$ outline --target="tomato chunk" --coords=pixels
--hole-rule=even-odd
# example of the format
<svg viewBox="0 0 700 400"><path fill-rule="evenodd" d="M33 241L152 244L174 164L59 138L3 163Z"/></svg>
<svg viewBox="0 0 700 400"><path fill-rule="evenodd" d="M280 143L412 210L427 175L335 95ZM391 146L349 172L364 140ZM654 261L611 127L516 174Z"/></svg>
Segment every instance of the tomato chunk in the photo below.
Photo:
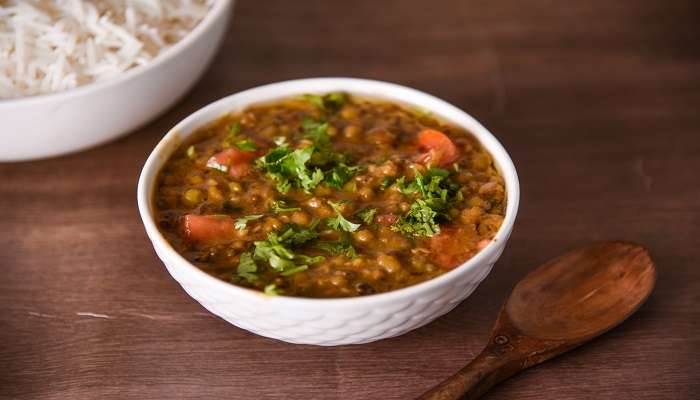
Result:
<svg viewBox="0 0 700 400"><path fill-rule="evenodd" d="M245 151L233 147L224 150L212 156L207 162L207 166L213 168L217 168L217 166L225 166L227 167L234 164L248 163L257 157L257 152Z"/></svg>
<svg viewBox="0 0 700 400"><path fill-rule="evenodd" d="M237 180L249 175L252 171L252 168L250 164L232 164L229 168L228 172L231 177Z"/></svg>
<svg viewBox="0 0 700 400"><path fill-rule="evenodd" d="M440 131L433 129L425 129L418 133L418 140L420 148L426 151L417 158L417 161L426 164L433 164L444 167L449 165L454 162L459 158L460 154L459 150L449 137Z"/></svg>
<svg viewBox="0 0 700 400"><path fill-rule="evenodd" d="M233 218L209 215L204 216L200 215L188 214L184 216L183 225L184 231L186 238L192 241L208 241L225 240L231 238L234 234L235 230Z"/></svg>
<svg viewBox="0 0 700 400"><path fill-rule="evenodd" d="M377 223L381 225L388 226L392 225L397 222L399 217L397 215L393 214L381 214L383 215L378 215L376 218Z"/></svg>
<svg viewBox="0 0 700 400"><path fill-rule="evenodd" d="M451 270L458 266L466 257L459 244L455 239L459 232L457 229L450 227L441 227L440 233L433 236L429 239L429 246L432 251L432 258L441 268Z"/></svg>

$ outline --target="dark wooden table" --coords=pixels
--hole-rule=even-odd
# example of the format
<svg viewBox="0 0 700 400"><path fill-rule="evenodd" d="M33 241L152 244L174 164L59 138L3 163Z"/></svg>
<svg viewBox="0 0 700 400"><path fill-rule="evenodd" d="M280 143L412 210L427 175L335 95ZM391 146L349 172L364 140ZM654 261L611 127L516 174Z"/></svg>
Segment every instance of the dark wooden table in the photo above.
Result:
<svg viewBox="0 0 700 400"><path fill-rule="evenodd" d="M517 280L535 266L566 249L595 240L621 238L649 246L659 268L659 283L650 301L628 322L587 346L517 376L492 390L487 399L696 399L700 394L700 33L699 1L485 1L297 2L241 1L223 47L205 77L183 101L151 124L116 142L78 154L39 162L0 165L0 398L49 399L409 399L456 371L480 350L503 299ZM313 76L358 76L393 81L433 93L472 113L494 132L514 157L522 183L521 208L511 242L491 275L465 303L430 325L398 338L360 346L324 348L286 344L249 334L207 313L171 279L151 248L137 213L135 194L138 173L149 152L171 126L205 104L239 90L274 81Z"/></svg>

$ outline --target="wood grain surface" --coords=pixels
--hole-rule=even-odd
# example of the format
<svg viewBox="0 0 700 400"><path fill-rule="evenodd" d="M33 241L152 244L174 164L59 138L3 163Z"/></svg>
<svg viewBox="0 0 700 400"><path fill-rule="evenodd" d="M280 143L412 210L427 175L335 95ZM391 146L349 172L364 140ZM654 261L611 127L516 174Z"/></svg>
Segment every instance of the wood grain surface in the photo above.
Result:
<svg viewBox="0 0 700 400"><path fill-rule="evenodd" d="M588 345L510 379L487 394L486 399L696 399L700 394L700 4L697 0L557 1L249 1L240 1L222 49L200 83L170 111L125 138L82 153L44 161L0 165L0 399L411 399L459 369L483 347L503 299L518 279L545 260L565 250L594 240L625 239L648 245L659 269L658 287L646 305L627 322ZM397 338L359 346L324 348L286 344L249 334L206 312L171 279L149 244L137 212L135 193L138 173L151 149L171 126L205 104L239 90L274 81L313 76L352 76L389 80L430 92L468 111L490 128L508 149L518 169L522 187L521 208L510 243L493 272L467 301L430 325Z"/></svg>

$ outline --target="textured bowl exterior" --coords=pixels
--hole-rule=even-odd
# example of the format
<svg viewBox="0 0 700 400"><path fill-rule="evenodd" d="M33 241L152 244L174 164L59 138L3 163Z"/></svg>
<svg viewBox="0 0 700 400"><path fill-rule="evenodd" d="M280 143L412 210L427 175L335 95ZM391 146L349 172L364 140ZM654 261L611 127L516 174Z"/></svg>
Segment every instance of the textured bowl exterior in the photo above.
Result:
<svg viewBox="0 0 700 400"><path fill-rule="evenodd" d="M224 0L217 3L200 24L181 41L146 65L129 71L108 81L94 83L66 91L30 97L0 101L0 121L4 122L0 132L0 161L19 161L50 157L77 151L103 143L125 134L148 122L172 105L194 85L212 59L225 31L233 5L233 0Z"/></svg>
<svg viewBox="0 0 700 400"><path fill-rule="evenodd" d="M403 334L428 323L451 310L472 293L489 273L502 252L511 233L519 201L519 186L516 172L508 155L499 143L482 125L462 111L434 97L412 89L384 82L345 78L316 78L270 84L238 93L215 102L191 115L171 130L156 147L147 161L139 180L138 195L139 209L148 235L157 254L173 277L177 280L187 293L208 310L234 325L260 335L292 343L322 345L327 346L366 343ZM406 288L381 294L345 299L312 299L268 295L233 285L208 275L191 264L176 252L161 235L154 223L152 198L156 175L164 163L184 139L203 125L227 113L240 111L249 105L305 93L323 93L329 91L345 91L353 94L385 99L428 110L472 132L492 155L496 166L504 176L508 201L504 222L493 240L488 246L462 265L434 279Z"/></svg>
<svg viewBox="0 0 700 400"><path fill-rule="evenodd" d="M178 266L176 260L168 260L168 256L155 245L156 252L164 262L169 272L181 285L187 293L209 311L236 326L257 334L291 343L329 346L365 343L400 335L422 326L450 311L471 294L491 270L506 243L501 242L496 253L489 259L453 278L423 292L387 299L378 296L372 301L355 305L323 300L312 300L299 303L288 303L284 297L273 297L260 294L253 297L243 296L220 287L212 287L208 279Z"/></svg>

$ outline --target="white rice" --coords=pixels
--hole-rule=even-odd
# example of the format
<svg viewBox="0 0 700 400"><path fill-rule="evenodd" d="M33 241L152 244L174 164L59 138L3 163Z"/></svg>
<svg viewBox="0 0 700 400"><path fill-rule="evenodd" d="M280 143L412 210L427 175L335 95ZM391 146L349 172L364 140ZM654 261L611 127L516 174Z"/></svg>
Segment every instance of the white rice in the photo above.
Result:
<svg viewBox="0 0 700 400"><path fill-rule="evenodd" d="M107 80L129 69L148 63L165 50L180 40L202 20L215 0L0 0L0 98L11 98L29 96L65 90L96 81Z"/></svg>

